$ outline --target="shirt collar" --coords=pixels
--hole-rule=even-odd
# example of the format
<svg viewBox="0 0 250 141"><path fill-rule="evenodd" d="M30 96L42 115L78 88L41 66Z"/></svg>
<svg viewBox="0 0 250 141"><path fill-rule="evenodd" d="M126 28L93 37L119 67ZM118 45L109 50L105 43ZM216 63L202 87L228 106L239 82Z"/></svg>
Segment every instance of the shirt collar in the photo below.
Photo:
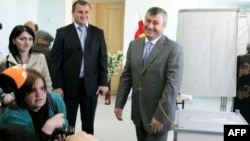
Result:
<svg viewBox="0 0 250 141"><path fill-rule="evenodd" d="M150 42L154 45L159 39L162 35L157 38L151 41ZM145 38L145 43L149 41L148 38Z"/></svg>
<svg viewBox="0 0 250 141"><path fill-rule="evenodd" d="M81 27L83 26L81 26L75 22L74 21L74 25L76 29L80 26ZM85 25L88 29L89 24L87 23Z"/></svg>

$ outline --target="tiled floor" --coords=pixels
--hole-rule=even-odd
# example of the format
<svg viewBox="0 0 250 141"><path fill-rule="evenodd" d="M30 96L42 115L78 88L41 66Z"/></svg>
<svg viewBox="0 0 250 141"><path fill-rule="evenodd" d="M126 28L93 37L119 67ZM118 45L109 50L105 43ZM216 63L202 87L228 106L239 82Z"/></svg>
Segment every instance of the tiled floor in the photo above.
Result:
<svg viewBox="0 0 250 141"><path fill-rule="evenodd" d="M130 118L131 104L131 100L129 99L123 111L123 121L119 121L115 118L114 111L114 106L115 96L112 96L112 100L111 105L105 105L104 102L104 98L103 96L99 96L98 104L96 113L95 126L95 135L99 140L100 141L136 141L136 137L135 130L133 123ZM220 98L216 98L202 97L204 98L196 97L192 97L192 100L187 101L186 100L184 109L188 109L214 111L220 111L221 100ZM226 110L227 111L231 111L231 107L232 103L231 98L227 98L226 103L227 101ZM81 130L80 120L79 117L79 113L78 115L77 123L76 128L76 132ZM168 141L173 141L173 131L170 131L168 139Z"/></svg>

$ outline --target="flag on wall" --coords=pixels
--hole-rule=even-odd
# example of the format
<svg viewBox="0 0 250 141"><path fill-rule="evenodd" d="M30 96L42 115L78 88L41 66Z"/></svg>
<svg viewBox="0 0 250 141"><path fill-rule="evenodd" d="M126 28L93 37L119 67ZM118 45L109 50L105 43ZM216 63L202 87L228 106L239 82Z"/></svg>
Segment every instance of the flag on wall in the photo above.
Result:
<svg viewBox="0 0 250 141"><path fill-rule="evenodd" d="M136 15L136 19L138 22L138 26L135 33L134 38L135 39L137 39L145 36L144 31L143 27L144 28L143 20L139 17L141 16L138 16L139 14L137 10Z"/></svg>

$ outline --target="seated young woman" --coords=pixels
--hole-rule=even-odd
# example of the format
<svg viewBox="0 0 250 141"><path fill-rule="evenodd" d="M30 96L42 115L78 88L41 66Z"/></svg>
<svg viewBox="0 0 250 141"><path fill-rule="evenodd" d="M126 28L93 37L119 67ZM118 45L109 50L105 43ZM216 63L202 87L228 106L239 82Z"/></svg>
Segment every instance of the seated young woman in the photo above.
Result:
<svg viewBox="0 0 250 141"><path fill-rule="evenodd" d="M51 92L47 91L46 83L44 77L37 71L33 69L25 69L21 67L14 66L9 68L2 72L0 78L2 77L2 75L8 76L13 79L19 79L14 81L19 88L14 89L14 93L15 99L5 109L4 113L0 118L0 126L7 123L10 124L16 124L27 128L34 132L41 141L53 140L54 136L53 134L54 130L62 128L68 126L68 122L66 118L66 110L64 102L62 98L58 94ZM57 136L60 140L66 137L62 135ZM10 69L15 69L12 71L7 71ZM24 71L20 73L16 72L16 71ZM19 73L22 77L17 76ZM8 72L13 73L8 75ZM20 80L24 78L26 80ZM0 79L0 81L4 80Z"/></svg>

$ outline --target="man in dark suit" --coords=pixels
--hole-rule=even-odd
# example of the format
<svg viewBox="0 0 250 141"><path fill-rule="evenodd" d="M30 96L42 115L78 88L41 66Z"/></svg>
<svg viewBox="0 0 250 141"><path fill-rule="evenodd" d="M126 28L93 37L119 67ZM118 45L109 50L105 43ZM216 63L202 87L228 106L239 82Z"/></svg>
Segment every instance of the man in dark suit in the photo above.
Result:
<svg viewBox="0 0 250 141"><path fill-rule="evenodd" d="M115 109L114 111L117 119L122 121L122 113L131 89L132 88L132 115L131 117L136 127L137 141L167 141L168 132L174 127L175 123L176 99L180 90L183 67L183 53L182 48L179 44L163 35L163 31L165 30L167 23L167 15L166 11L158 7L152 7L146 12L144 27L145 37L132 41L131 41L128 49L126 63L120 79L115 105ZM147 45L149 41L150 46Z"/></svg>
<svg viewBox="0 0 250 141"><path fill-rule="evenodd" d="M88 19L90 15L90 11L91 7L89 3L82 0L78 0L73 3L72 8L72 15L74 19L74 23L68 25L64 27L58 29L56 35L53 46L51 52L51 59L50 68L54 91L60 94L64 99L66 105L67 113L67 118L70 126L75 126L78 107L80 103L80 110L82 125L82 130L88 132L86 133L94 134L94 122L96 107L97 106L98 94L105 94L108 92L107 75L107 50L103 30L92 25L88 23Z"/></svg>

